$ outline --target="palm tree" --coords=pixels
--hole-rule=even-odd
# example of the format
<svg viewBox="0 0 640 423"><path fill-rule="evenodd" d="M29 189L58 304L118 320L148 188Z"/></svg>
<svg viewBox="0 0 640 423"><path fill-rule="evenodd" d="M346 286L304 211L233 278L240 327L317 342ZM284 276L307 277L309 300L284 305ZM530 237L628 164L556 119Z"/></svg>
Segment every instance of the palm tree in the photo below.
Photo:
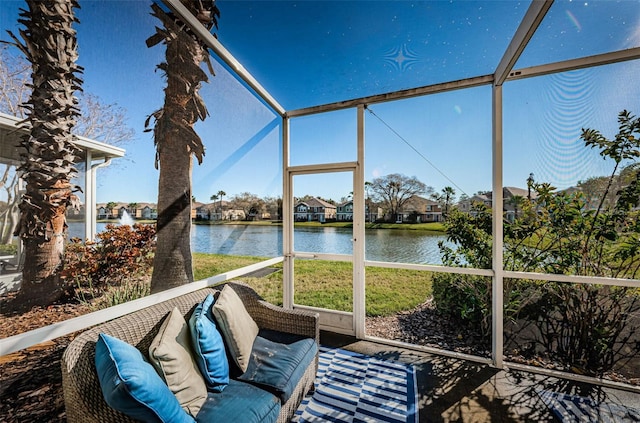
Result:
<svg viewBox="0 0 640 423"><path fill-rule="evenodd" d="M535 184L534 174L532 173L530 173L526 181L527 185L527 199L530 200L531 200L531 191Z"/></svg>
<svg viewBox="0 0 640 423"><path fill-rule="evenodd" d="M514 195L509 199L508 203L514 207L514 220L518 218L518 215L520 210L525 202L525 197L518 195Z"/></svg>
<svg viewBox="0 0 640 423"><path fill-rule="evenodd" d="M450 186L445 186L442 190L443 195L444 199L445 211L444 210L445 216L447 215L449 210L449 206L455 201L455 189Z"/></svg>
<svg viewBox="0 0 640 423"><path fill-rule="evenodd" d="M217 196L219 197L220 201L220 211L221 221L222 219L223 214L222 211L222 199L226 194L226 192L222 190L221 190L217 192Z"/></svg>
<svg viewBox="0 0 640 423"><path fill-rule="evenodd" d="M117 203L113 202L109 202L107 203L106 203L105 207L107 210L107 218L111 218L113 214L113 208L116 207Z"/></svg>
<svg viewBox="0 0 640 423"><path fill-rule="evenodd" d="M166 45L165 62L157 66L165 73L167 82L163 107L151 114L145 123L148 128L151 117L156 120L153 130L156 149L156 167L160 168L158 198L157 243L150 292L157 292L193 281L193 273L190 240L192 196L191 185L192 154L201 164L204 154L204 147L200 138L193 128L196 121L205 119L209 112L199 94L200 83L209 81L207 75L200 67L204 61L208 66L209 72L213 74L207 48L179 18L170 12L165 12L158 4L152 3L152 14L162 22L164 28L156 27L156 33L147 40L147 46L152 47L161 42ZM209 30L216 24L219 13L214 0L181 0L188 10Z"/></svg>
<svg viewBox="0 0 640 423"><path fill-rule="evenodd" d="M215 194L210 197L210 200L215 203L218 199L219 198L217 194ZM214 211L215 213L215 208Z"/></svg>
<svg viewBox="0 0 640 423"><path fill-rule="evenodd" d="M138 203L136 202L132 202L127 205L128 211L132 218L136 218L137 217L137 213Z"/></svg>
<svg viewBox="0 0 640 423"><path fill-rule="evenodd" d="M26 111L30 131L23 137L20 146L25 149L24 160L19 169L26 184L26 191L22 196L20 206L20 220L14 234L23 240L26 265L23 270L21 289L17 298L17 304L25 305L48 304L60 298L63 292L57 272L62 263L67 226L65 215L67 208L80 206L74 192L79 189L70 182L77 173L74 165L79 151L74 145L72 131L79 115L75 91L79 90L82 82L79 76L81 69L76 63L78 55L76 33L72 26L77 20L73 10L79 6L76 0L61 0L51 1L27 0L28 10L22 10L20 22L26 27L20 31L24 44L10 32L13 44L23 52L32 67L32 90L29 100L22 106Z"/></svg>

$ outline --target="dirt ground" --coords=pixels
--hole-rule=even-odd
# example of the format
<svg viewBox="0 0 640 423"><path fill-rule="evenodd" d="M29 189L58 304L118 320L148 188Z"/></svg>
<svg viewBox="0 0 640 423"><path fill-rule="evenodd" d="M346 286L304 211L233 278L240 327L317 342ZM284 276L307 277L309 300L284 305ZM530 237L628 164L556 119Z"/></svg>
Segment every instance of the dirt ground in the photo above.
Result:
<svg viewBox="0 0 640 423"><path fill-rule="evenodd" d="M60 360L65 348L75 335L71 335L46 342L18 352L0 357L0 422L66 422L61 382ZM0 300L0 338L4 338L83 314L89 311L87 307L80 304L57 304L45 308L37 307L28 312L20 314L4 314L2 305L7 298Z"/></svg>

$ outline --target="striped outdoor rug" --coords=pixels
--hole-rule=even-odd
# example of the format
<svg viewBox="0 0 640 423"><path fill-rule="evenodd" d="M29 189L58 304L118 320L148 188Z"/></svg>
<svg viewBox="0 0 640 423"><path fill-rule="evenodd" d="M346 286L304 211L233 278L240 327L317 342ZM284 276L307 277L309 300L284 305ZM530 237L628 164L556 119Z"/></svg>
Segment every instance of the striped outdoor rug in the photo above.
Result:
<svg viewBox="0 0 640 423"><path fill-rule="evenodd" d="M315 384L315 393L304 400L296 412L292 421L297 423L312 422L394 422L413 423L418 421L417 394L415 371L412 365L391 361L385 361L369 356L340 349L320 347L319 368Z"/></svg>

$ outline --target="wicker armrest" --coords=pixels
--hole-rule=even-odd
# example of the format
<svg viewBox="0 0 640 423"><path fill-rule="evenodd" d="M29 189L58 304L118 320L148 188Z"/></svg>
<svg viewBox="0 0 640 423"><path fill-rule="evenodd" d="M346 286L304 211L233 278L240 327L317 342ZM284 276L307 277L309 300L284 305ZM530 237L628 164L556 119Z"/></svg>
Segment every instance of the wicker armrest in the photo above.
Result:
<svg viewBox="0 0 640 423"><path fill-rule="evenodd" d="M319 317L317 313L299 310L289 310L269 303L264 300L250 287L244 284L231 282L229 283L239 296L248 311L260 329L268 329L313 338L319 345Z"/></svg>
<svg viewBox="0 0 640 423"><path fill-rule="evenodd" d="M288 310L271 304L265 301L258 302L262 307L262 316L256 320L260 322L259 326L267 329L309 337L315 339L319 344L319 318L318 314L307 311L297 310Z"/></svg>

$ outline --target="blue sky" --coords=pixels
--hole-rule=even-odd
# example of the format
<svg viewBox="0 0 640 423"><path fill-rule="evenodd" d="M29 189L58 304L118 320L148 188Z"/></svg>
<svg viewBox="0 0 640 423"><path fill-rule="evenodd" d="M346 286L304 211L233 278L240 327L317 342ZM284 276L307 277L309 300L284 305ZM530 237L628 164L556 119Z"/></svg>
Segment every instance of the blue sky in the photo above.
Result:
<svg viewBox="0 0 640 423"><path fill-rule="evenodd" d="M492 73L530 3L513 1L412 2L408 1L220 1L219 40L287 110ZM527 176L533 172L537 179L564 188L590 176L606 174L613 168L593 151L585 150L578 138L581 126L599 128L608 136L615 135L617 113L625 107L640 115L640 65L637 61L507 83L504 87L504 185L524 187ZM99 182L98 201L156 202L158 173L154 168L154 148L151 134L142 132L145 117L162 105L164 87L161 75L153 70L163 57L163 47L147 48L144 42L156 24L147 1L80 1L78 36L85 91L125 108L136 137L124 146L127 157L103 173ZM371 106L366 118L366 180L394 172L416 177L438 191L448 185L468 195L491 188L491 87L481 87ZM200 202L221 190L231 195L247 191L262 196L280 196L282 176L279 121L276 115L259 101L219 63L214 63L216 75L201 89L211 116L196 126L207 148L204 163L193 170L193 193ZM516 67L524 67L640 46L640 1L557 1ZM295 165L355 160L356 110L346 110L292 120L291 163ZM295 195L311 194L338 200L352 191L349 174L296 177ZM0 1L0 28L16 31L16 13L23 1Z"/></svg>

